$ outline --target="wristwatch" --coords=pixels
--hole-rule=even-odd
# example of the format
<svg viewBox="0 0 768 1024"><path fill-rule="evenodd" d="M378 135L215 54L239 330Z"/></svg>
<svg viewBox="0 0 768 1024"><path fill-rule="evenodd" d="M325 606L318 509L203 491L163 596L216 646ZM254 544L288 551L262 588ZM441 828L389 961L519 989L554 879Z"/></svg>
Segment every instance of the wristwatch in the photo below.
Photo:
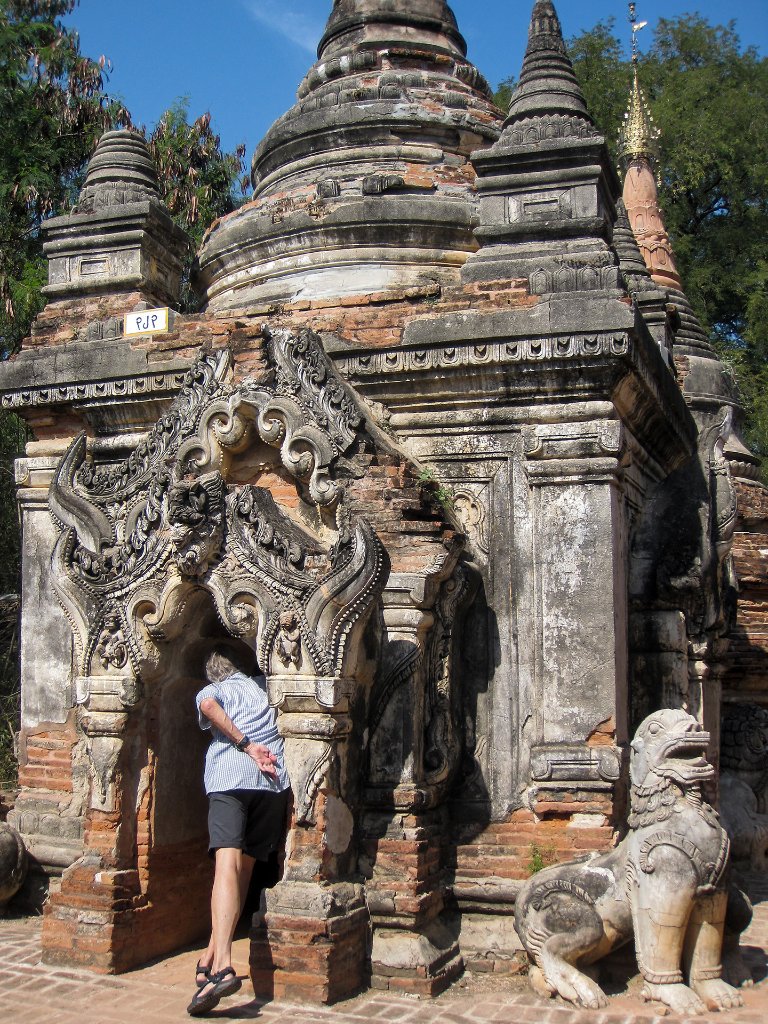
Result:
<svg viewBox="0 0 768 1024"><path fill-rule="evenodd" d="M252 741L247 735L244 735L239 742L235 744L237 750L244 752L247 747L249 746Z"/></svg>

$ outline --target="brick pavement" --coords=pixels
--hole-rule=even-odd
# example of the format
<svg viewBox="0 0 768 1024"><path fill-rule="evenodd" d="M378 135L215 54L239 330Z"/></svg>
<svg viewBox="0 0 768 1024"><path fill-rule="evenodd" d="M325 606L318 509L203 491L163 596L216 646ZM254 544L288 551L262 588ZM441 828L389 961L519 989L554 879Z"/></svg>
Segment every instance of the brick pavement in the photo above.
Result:
<svg viewBox="0 0 768 1024"><path fill-rule="evenodd" d="M28 918L0 920L0 1021L4 1024L130 1024L179 1024L190 1021L184 1009L193 991L191 980L198 952L193 949L120 977L97 976L86 972L45 966L40 963L40 921ZM606 1011L579 1011L558 1000L543 1000L531 992L524 978L469 976L435 1000L372 992L331 1008L277 1002L264 1004L255 1001L247 980L240 993L223 1001L208 1019L230 1021L260 1020L265 1024L351 1024L494 1024L502 1021L506 1024L654 1024L662 1019L662 1008L641 1003L637 980L614 998ZM756 977L765 978L768 943L768 876L749 885L756 903L755 921L743 939ZM711 1020L716 1024L764 1024L768 1018L768 981L761 981L745 993L745 1008L696 1020ZM240 974L247 974L248 942L244 937L236 942L233 963ZM668 1014L669 1024L680 1019Z"/></svg>

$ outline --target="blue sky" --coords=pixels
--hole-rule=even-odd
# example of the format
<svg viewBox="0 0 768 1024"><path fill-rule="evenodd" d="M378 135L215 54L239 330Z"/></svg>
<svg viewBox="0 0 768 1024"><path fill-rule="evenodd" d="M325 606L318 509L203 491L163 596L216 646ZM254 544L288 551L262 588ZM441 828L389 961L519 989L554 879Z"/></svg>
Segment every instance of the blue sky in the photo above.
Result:
<svg viewBox="0 0 768 1024"><path fill-rule="evenodd" d="M188 96L192 117L209 110L226 149L245 142L249 156L272 122L292 105L299 82L314 59L316 45L332 5L331 0L83 0L68 21L80 32L82 51L93 57L108 55L114 66L108 88L123 99L137 121L151 128L165 109L179 97ZM452 6L469 47L469 56L494 86L520 69L533 0L452 0ZM734 0L729 5L711 0L638 0L638 17L651 24L640 36L641 48L649 44L651 27L656 19L698 10L714 24L733 19L743 42L755 45L763 55L768 54L768 3L764 0ZM619 0L555 0L567 36L573 35L612 15L621 31L628 31L627 4Z"/></svg>

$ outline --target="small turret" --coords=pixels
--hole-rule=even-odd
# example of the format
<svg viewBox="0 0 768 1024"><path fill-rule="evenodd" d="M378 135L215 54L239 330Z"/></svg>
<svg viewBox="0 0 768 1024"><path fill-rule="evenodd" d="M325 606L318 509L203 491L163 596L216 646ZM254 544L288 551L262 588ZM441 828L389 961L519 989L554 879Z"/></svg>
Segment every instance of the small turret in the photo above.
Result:
<svg viewBox="0 0 768 1024"><path fill-rule="evenodd" d="M150 305L176 305L180 294L182 262L190 243L187 234L175 225L161 199L156 169L144 137L134 129L106 132L99 142L89 164L85 183L77 204L71 214L47 221L43 226L44 250L49 262L49 281L43 292L50 299L73 299L95 294L118 294L138 291Z"/></svg>
<svg viewBox="0 0 768 1024"><path fill-rule="evenodd" d="M472 154L481 202L480 225L475 231L482 249L467 262L462 275L466 281L527 278L532 294L604 290L618 292L620 285L616 257L609 245L620 187L603 138L591 118L566 49L558 16L551 0L536 0L532 13L528 44L518 85L513 95L501 137L495 145Z"/></svg>

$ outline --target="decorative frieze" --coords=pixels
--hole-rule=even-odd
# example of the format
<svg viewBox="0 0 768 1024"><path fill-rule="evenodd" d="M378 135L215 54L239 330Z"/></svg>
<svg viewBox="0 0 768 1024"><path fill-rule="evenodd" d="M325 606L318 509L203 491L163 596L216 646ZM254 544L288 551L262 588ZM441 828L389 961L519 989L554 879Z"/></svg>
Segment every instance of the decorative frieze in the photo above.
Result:
<svg viewBox="0 0 768 1024"><path fill-rule="evenodd" d="M175 394L184 386L186 371L148 374L144 376L112 380L102 380L85 383L70 383L32 387L4 392L0 398L2 408L14 410L59 404L78 404L87 402L117 400L138 396L143 397L161 394Z"/></svg>
<svg viewBox="0 0 768 1024"><path fill-rule="evenodd" d="M386 374L437 370L528 362L532 363L576 359L594 359L626 356L630 348L629 334L577 334L565 336L518 338L391 349L383 351L368 351L337 357L336 364L342 373L353 380L361 380Z"/></svg>

